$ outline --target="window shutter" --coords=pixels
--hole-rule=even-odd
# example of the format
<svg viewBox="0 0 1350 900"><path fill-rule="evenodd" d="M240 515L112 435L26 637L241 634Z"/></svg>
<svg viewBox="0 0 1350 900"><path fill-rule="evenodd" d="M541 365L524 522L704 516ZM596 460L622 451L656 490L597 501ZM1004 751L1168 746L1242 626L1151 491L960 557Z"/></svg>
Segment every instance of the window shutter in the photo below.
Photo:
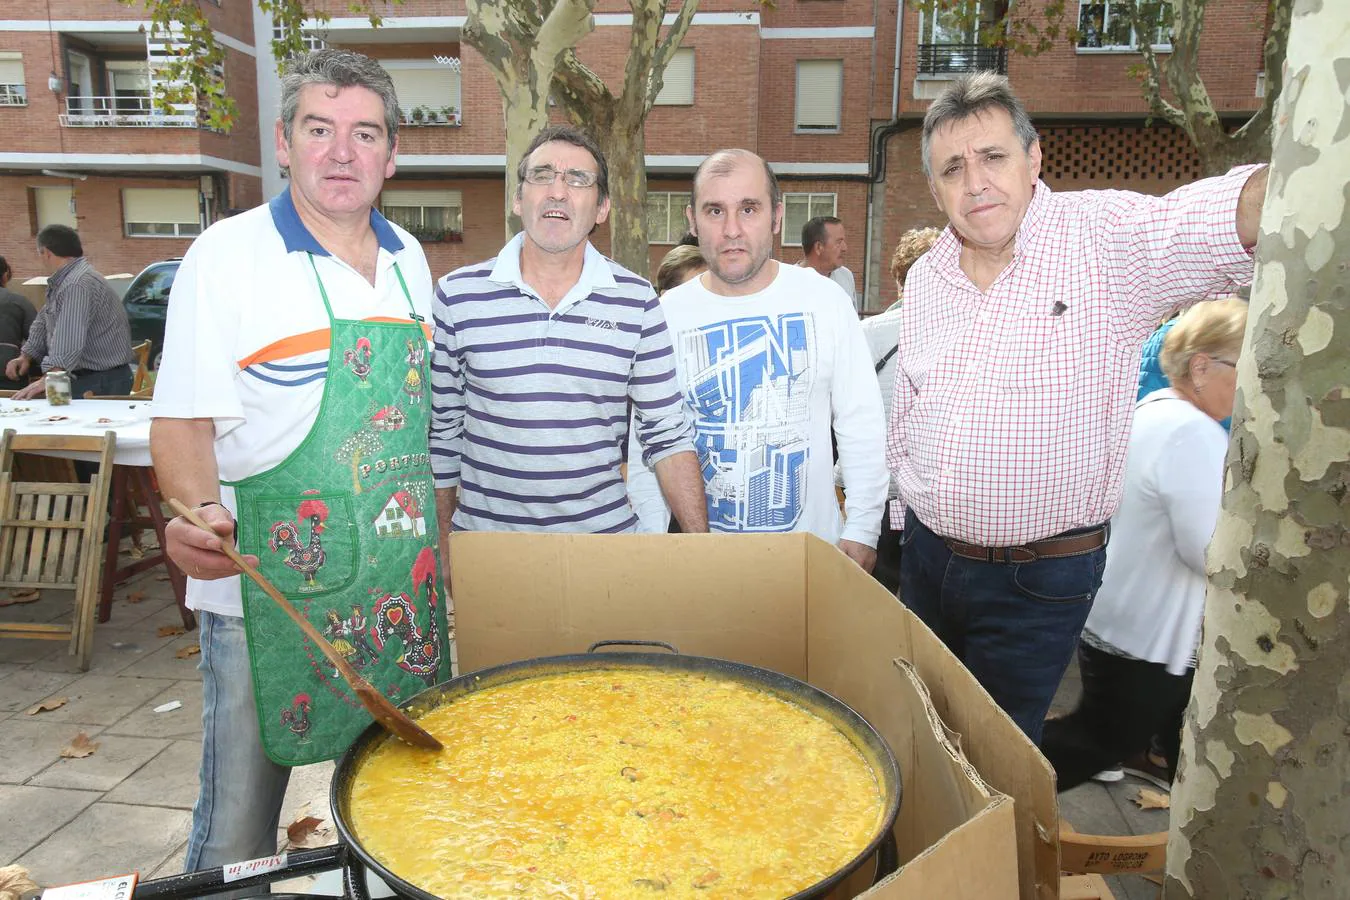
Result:
<svg viewBox="0 0 1350 900"><path fill-rule="evenodd" d="M198 191L193 189L140 188L123 190L124 223L168 223L197 225L200 221Z"/></svg>
<svg viewBox="0 0 1350 900"><path fill-rule="evenodd" d="M38 224L39 228L54 224L66 225L72 228L76 227L76 218L71 209L72 199L72 189L68 187L42 187L34 189Z"/></svg>
<svg viewBox="0 0 1350 900"><path fill-rule="evenodd" d="M25 84L24 70L21 53L12 51L0 51L0 84L17 85Z"/></svg>
<svg viewBox="0 0 1350 900"><path fill-rule="evenodd" d="M444 107L460 108L460 73L454 67L437 65L433 67L421 69L392 68L388 70L394 84L401 109L408 111L421 105L438 112Z"/></svg>
<svg viewBox="0 0 1350 900"><path fill-rule="evenodd" d="M432 189L410 190L386 190L381 193L381 207L412 207L457 208L461 206L461 193L455 190L441 189Z"/></svg>
<svg viewBox="0 0 1350 900"><path fill-rule="evenodd" d="M797 64L796 121L798 129L823 130L840 128L840 107L842 88L842 60L800 60Z"/></svg>
<svg viewBox="0 0 1350 900"><path fill-rule="evenodd" d="M667 65L663 75L663 87L653 102L657 105L692 105L694 101L694 50L690 48L681 48L676 51Z"/></svg>

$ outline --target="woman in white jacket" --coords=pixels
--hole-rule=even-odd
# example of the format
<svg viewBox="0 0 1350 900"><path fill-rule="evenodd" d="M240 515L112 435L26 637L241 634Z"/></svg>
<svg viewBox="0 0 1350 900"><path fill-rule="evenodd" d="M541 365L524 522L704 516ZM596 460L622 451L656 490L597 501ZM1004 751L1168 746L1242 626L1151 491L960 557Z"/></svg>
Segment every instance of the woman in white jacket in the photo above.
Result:
<svg viewBox="0 0 1350 900"><path fill-rule="evenodd" d="M1067 790L1124 760L1143 759L1155 734L1166 763L1157 780L1168 785L1176 763L1182 718L1189 697L1206 593L1205 553L1219 514L1228 437L1220 422L1231 414L1235 390L1235 368L1245 330L1247 303L1232 299L1202 303L1185 312L1166 337L1160 361L1173 387L1154 391L1138 402L1130 438L1122 503L1114 517L1103 580L1078 647L1083 696L1072 714L1046 723L1041 748L1057 771L1059 791Z"/></svg>

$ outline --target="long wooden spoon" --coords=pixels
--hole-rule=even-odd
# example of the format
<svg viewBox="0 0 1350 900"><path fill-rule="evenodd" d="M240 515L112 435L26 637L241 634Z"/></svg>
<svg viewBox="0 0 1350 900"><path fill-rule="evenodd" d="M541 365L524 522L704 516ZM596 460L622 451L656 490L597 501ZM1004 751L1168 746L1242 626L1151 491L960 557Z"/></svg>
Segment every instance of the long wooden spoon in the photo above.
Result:
<svg viewBox="0 0 1350 900"><path fill-rule="evenodd" d="M371 715L390 732L411 745L431 750L440 750L444 747L439 740L418 725L354 670L329 642L286 598L272 583L240 555L229 540L222 540L222 550L238 567L267 593L323 653L341 675ZM215 531L193 511L171 497L168 501L171 508L194 525L215 535Z"/></svg>

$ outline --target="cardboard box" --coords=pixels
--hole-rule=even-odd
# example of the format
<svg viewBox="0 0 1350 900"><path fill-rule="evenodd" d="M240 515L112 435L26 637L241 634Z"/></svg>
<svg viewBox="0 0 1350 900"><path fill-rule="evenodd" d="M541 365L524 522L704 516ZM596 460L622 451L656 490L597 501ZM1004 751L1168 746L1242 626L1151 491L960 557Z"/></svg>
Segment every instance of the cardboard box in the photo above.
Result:
<svg viewBox="0 0 1350 900"><path fill-rule="evenodd" d="M873 723L893 747L902 772L902 803L895 831L902 867L875 888L852 880L843 896L915 900L1048 900L1059 896L1058 819L1053 777L1047 762L936 637L898 601L835 548L809 535L711 535L607 536L456 533L451 542L451 568L460 672L526 658L582 652L594 641L609 639L664 640L691 654L732 659L799 677L840 698Z"/></svg>

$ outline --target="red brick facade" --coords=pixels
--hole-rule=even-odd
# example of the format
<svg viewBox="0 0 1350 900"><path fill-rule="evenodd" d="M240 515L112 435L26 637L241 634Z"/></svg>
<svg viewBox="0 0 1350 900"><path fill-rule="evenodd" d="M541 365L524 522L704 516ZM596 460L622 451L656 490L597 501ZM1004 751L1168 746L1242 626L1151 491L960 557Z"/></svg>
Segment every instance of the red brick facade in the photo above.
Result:
<svg viewBox="0 0 1350 900"><path fill-rule="evenodd" d="M921 15L910 3L873 4L872 0L780 0L772 9L752 0L704 0L683 45L694 50L694 103L653 108L647 123L647 153L660 168L651 175L651 191L688 191L691 162L722 146L746 146L779 166L785 192L833 193L850 242L847 263L877 309L895 296L886 266L897 237L908 227L942 224L918 160L918 121L942 82L918 73ZM56 182L39 174L38 168L77 169L90 177L75 184L80 229L98 266L108 271L134 270L151 260L181 254L187 241L122 237L119 187L134 185L192 184L202 172L160 171L146 154L190 155L215 160L219 208L252 206L264 199L261 172L271 180L271 150L259 147L259 129L270 134L274 110L260 108L254 56L230 48L225 76L242 114L230 136L187 128L71 128L58 124L65 101L46 88L47 72L59 68L71 36L38 31L0 31L0 50L22 51L30 105L0 108L1 154L50 155L51 163L0 164L0 248L25 275L33 236L28 187ZM331 45L350 46L385 60L431 60L434 54L461 58L460 127L404 127L399 134L403 169L390 187L448 188L460 191L465 220L462 241L424 244L435 275L496 253L504 234L502 182L499 174L455 163L456 157L502 158L504 139L499 89L480 57L456 38L464 0L404 0L376 35L337 0L328 0L335 22L318 34ZM1184 139L1165 127L1145 127L1146 111L1138 83L1128 72L1138 54L1060 46L1037 57L1009 57L1006 70L1042 130L1046 180L1056 189L1120 187L1159 193L1198 176L1194 155ZM1210 0L1201 53L1205 80L1217 108L1238 118L1255 109L1265 6L1262 0ZM842 60L843 82L839 131L800 133L795 121L797 64L803 60ZM600 0L596 30L581 43L579 53L614 89L619 89L629 30L612 19L630 12L625 0ZM254 35L250 4L229 0L219 7L205 0L202 7L222 34L265 53L270 34ZM140 10L109 0L51 0L52 20L135 21ZM61 164L62 154L116 154L129 162L115 169ZM431 19L441 39L429 42L423 29L399 26L409 18ZM795 263L801 251L779 241L780 258ZM652 244L652 269L670 245ZM136 53L124 32L116 53ZM597 247L608 248L607 229L594 235ZM901 16L898 82L896 60L897 15Z"/></svg>

